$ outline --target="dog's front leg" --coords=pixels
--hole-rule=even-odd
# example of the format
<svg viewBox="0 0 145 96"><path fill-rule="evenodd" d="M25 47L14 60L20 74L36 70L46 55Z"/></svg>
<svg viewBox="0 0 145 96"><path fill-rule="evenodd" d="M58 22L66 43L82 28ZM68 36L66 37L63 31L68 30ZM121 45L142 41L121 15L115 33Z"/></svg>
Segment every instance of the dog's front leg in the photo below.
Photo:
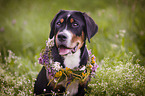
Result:
<svg viewBox="0 0 145 96"><path fill-rule="evenodd" d="M91 76L88 76L86 80L84 82L80 83L78 89L78 94L77 92L76 96L84 96L86 92L88 85L89 80L90 82Z"/></svg>
<svg viewBox="0 0 145 96"><path fill-rule="evenodd" d="M50 93L52 88L51 89L48 85L47 87L48 81L46 76L46 72L45 67L43 67L38 75L38 76L35 82L34 89L34 94L38 95L48 93Z"/></svg>

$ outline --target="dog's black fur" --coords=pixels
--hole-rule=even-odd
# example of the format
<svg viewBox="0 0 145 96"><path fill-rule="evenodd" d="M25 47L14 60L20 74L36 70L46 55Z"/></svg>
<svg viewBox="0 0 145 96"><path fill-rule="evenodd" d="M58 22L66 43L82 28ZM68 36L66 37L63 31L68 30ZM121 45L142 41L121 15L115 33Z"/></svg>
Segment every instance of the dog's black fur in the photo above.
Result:
<svg viewBox="0 0 145 96"><path fill-rule="evenodd" d="M97 33L98 29L98 27L93 20L93 19L86 14L78 11L72 11L60 10L54 18L51 23L51 28L50 37L48 38L52 39L54 36L55 44L55 45L52 50L53 60L61 63L61 67L62 65L64 69L65 68L67 64L64 64L64 59L65 59L63 55L60 55L60 50L59 52L58 47L62 45L66 47L72 48L76 46L76 45L74 44L77 44L77 50L80 50L80 55L78 60L80 60L78 68L79 67L83 65L86 65L88 60L88 53L87 49L85 45L86 41L86 37L90 43L90 39ZM46 76L46 71L44 66L38 75L38 76L35 82L34 89L34 94L38 95L44 93L44 89L46 89L45 93L51 93L51 90L57 92L58 89L54 89L54 86L49 85L48 87L47 85L49 81ZM79 96L83 96L85 93L85 88L87 88L87 82L89 81L89 77L83 84L79 84L77 88L77 93L75 93L72 95ZM70 32L73 40L71 40L71 45L68 46L66 43L68 39L66 39L70 36L63 36L64 29L65 29ZM56 87L61 91L58 92L62 93L66 91L66 88L60 85L60 86ZM77 40L74 38L78 38ZM75 45L75 46L71 46L74 45ZM69 91L71 91L70 89Z"/></svg>

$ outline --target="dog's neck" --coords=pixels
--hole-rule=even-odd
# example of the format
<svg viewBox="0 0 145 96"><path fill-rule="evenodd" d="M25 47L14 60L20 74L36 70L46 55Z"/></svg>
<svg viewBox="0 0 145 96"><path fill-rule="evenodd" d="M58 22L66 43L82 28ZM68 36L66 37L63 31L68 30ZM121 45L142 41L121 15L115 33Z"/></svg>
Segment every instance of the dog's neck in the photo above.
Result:
<svg viewBox="0 0 145 96"><path fill-rule="evenodd" d="M73 54L69 54L65 56L63 56L64 60L64 63L65 67L71 68L72 69L76 67L79 67L80 63L80 59L81 61L80 57L81 53L80 55L80 49L78 50Z"/></svg>
<svg viewBox="0 0 145 96"><path fill-rule="evenodd" d="M72 69L76 67L79 67L83 65L86 65L88 60L88 54L86 46L85 48L85 43L82 48L76 51L75 53L66 55L67 56L60 56L58 52L58 50L56 46L54 46L52 50L53 60L61 63L61 64L64 68L67 67Z"/></svg>

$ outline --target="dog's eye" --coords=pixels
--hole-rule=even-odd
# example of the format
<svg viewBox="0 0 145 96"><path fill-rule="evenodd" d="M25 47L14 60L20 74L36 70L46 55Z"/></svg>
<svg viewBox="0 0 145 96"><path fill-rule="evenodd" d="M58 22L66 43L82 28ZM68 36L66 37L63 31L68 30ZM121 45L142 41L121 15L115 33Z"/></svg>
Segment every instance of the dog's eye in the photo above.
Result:
<svg viewBox="0 0 145 96"><path fill-rule="evenodd" d="M76 23L73 23L72 26L74 27L78 27L80 25Z"/></svg>
<svg viewBox="0 0 145 96"><path fill-rule="evenodd" d="M57 26L60 26L61 24L61 22L57 22Z"/></svg>

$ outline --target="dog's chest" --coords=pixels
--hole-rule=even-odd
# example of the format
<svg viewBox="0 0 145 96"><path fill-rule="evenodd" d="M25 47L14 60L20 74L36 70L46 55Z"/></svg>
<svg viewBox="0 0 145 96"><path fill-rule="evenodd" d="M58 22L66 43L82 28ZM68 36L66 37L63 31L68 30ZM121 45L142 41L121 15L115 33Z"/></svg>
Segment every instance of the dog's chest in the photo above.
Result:
<svg viewBox="0 0 145 96"><path fill-rule="evenodd" d="M72 69L79 66L80 60L80 51L79 49L76 53L72 54L68 54L68 55L64 57L64 63L65 67L71 68Z"/></svg>

